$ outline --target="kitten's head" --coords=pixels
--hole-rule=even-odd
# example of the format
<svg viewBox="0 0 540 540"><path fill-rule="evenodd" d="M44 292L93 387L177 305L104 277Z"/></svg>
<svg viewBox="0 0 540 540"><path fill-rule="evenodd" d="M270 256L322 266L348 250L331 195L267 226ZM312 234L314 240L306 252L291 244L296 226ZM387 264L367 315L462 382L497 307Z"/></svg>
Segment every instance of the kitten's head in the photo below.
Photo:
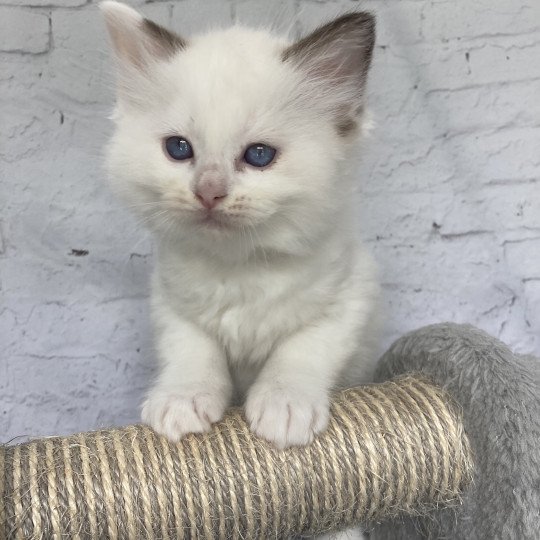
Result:
<svg viewBox="0 0 540 540"><path fill-rule="evenodd" d="M109 150L109 166L113 182L137 212L143 215L152 229L162 235L172 235L213 250L227 252L239 245L287 251L314 244L350 195L351 183L341 166L361 129L366 78L374 42L374 18L366 12L346 14L294 43L266 32L237 27L200 35L187 40L143 18L139 13L120 3L108 1L101 4L118 61L118 97L115 132Z"/></svg>

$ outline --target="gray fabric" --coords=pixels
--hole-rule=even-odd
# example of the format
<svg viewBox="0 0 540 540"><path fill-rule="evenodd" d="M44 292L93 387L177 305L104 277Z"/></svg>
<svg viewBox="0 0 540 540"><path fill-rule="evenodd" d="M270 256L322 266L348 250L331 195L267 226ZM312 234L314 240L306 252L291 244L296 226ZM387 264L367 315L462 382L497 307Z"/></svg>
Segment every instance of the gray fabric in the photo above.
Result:
<svg viewBox="0 0 540 540"><path fill-rule="evenodd" d="M370 538L380 540L435 538L460 540L473 539L483 540L502 539L517 540L540 539L540 360L529 356L514 355L505 345L481 331L467 325L441 324L426 327L400 338L381 359L376 376L379 382L406 372L417 371L426 375L449 391L463 407L465 429L469 436L475 457L475 482L464 495L462 505L454 509L438 510L427 516L416 518L406 518L374 526Z"/></svg>

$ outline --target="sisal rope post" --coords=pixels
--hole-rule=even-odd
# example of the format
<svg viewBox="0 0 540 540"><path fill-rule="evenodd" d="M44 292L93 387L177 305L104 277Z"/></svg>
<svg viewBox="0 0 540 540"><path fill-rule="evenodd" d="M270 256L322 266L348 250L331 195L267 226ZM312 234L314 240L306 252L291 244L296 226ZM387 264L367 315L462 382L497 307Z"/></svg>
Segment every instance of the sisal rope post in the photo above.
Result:
<svg viewBox="0 0 540 540"><path fill-rule="evenodd" d="M188 436L179 443L171 443L143 425L38 440L20 445L0 448L0 495L0 539L54 538L173 539L179 538L222 539L286 538L296 534L316 534L398 515L423 513L434 507L459 503L459 494L470 481L472 468L469 444L463 429L459 410L443 390L422 379L409 376L384 383L342 391L334 397L329 429L309 446L280 451L250 433L240 409L233 409L208 434Z"/></svg>

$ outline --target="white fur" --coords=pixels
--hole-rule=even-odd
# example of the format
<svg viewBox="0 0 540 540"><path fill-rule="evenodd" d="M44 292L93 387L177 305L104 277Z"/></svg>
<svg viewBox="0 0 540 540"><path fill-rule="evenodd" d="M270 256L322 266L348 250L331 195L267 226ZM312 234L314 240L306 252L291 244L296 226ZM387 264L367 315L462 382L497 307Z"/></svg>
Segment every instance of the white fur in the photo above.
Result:
<svg viewBox="0 0 540 540"><path fill-rule="evenodd" d="M352 385L369 378L373 364L374 322L378 288L372 261L353 236L355 178L350 157L358 150L356 136L338 136L333 115L351 95L350 86L328 88L279 56L288 42L267 32L235 27L194 37L185 49L168 58L145 58L144 66L133 67L125 53L140 32L141 19L110 1L103 7L110 28L123 27L113 35L120 64L120 88L115 131L110 147L108 162L114 186L154 232L158 245L158 262L153 276L152 306L160 373L143 406L142 420L174 441L187 433L206 431L232 401L245 401L246 416L253 431L280 447L306 444L327 426L329 392L338 385ZM214 211L220 223L202 223L203 209L192 192L200 176L210 168L218 170L228 183L229 195ZM279 149L275 162L263 171L240 163L246 145L262 141ZM164 154L161 140L168 135L184 135L193 144L195 160L175 163Z"/></svg>

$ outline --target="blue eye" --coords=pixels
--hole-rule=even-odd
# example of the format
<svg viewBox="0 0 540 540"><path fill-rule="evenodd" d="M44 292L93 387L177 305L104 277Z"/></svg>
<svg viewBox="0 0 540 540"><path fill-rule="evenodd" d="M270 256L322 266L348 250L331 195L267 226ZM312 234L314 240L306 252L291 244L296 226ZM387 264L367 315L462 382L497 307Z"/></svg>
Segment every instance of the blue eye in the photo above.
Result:
<svg viewBox="0 0 540 540"><path fill-rule="evenodd" d="M272 162L276 154L276 149L272 147L262 143L255 143L247 148L244 155L244 160L249 164L255 167L264 167Z"/></svg>
<svg viewBox="0 0 540 540"><path fill-rule="evenodd" d="M191 145L184 137L178 136L170 136L165 141L165 148L168 154L172 159L177 160L183 160L188 159L193 157L193 150Z"/></svg>

